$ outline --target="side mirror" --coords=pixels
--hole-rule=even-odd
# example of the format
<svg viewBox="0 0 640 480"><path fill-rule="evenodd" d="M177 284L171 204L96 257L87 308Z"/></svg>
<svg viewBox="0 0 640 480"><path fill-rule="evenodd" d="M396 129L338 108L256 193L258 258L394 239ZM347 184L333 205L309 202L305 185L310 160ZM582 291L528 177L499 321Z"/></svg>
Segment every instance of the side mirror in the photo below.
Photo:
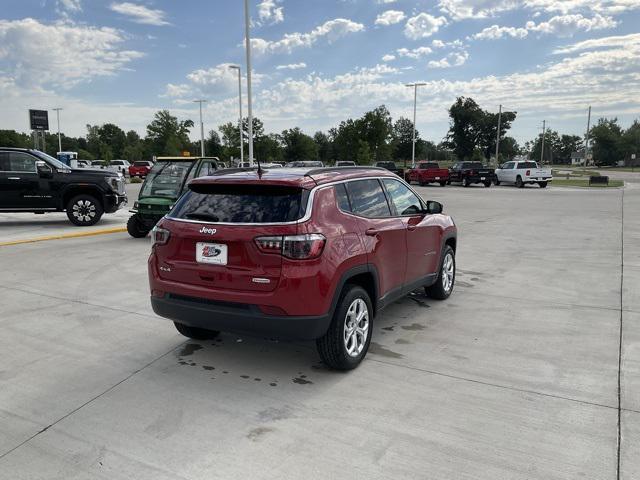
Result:
<svg viewBox="0 0 640 480"><path fill-rule="evenodd" d="M53 171L51 167L46 163L46 162L38 160L40 161L36 161L36 167L37 171L40 176L47 176L51 175Z"/></svg>
<svg viewBox="0 0 640 480"><path fill-rule="evenodd" d="M441 214L443 211L443 205L440 203L436 201L427 201L427 205L426 212L428 214Z"/></svg>

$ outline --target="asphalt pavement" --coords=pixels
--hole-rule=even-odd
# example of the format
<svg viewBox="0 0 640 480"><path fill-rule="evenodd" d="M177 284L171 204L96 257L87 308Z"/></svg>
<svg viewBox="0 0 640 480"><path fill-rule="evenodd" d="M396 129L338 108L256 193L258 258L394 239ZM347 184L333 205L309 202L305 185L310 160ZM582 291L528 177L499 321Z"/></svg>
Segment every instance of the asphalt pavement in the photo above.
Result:
<svg viewBox="0 0 640 480"><path fill-rule="evenodd" d="M375 319L370 355L357 370L345 374L328 371L320 362L313 343L278 341L225 334L216 342L185 341L168 322L153 315L149 304L146 265L150 239L135 240L122 233L0 247L0 352L0 479L298 479L302 478L397 479L617 479L636 479L640 470L640 214L640 183L620 189L418 187L425 198L441 201L459 225L458 274L454 295L446 302L433 301L418 292L393 304ZM0 220L2 239L22 228L40 236L40 227L32 218L7 225L3 215Z"/></svg>

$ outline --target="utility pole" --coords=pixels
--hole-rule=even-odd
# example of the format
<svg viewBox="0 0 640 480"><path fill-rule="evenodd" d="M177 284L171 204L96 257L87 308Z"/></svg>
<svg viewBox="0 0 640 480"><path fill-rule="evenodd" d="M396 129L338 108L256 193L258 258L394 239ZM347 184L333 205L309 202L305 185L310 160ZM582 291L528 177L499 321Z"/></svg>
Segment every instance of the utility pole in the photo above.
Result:
<svg viewBox="0 0 640 480"><path fill-rule="evenodd" d="M53 108L54 111L56 111L57 118L58 138L59 147L58 152L62 152L61 142L60 123L60 111L63 109L59 107L57 108Z"/></svg>
<svg viewBox="0 0 640 480"><path fill-rule="evenodd" d="M541 159L540 163L541 167L543 165L544 155L545 134L546 132L546 120L543 120L542 138L541 149Z"/></svg>
<svg viewBox="0 0 640 480"><path fill-rule="evenodd" d="M584 168L586 169L587 165L589 152L590 130L591 107L592 106L589 106L588 111L588 118L586 135L585 146L585 151Z"/></svg>
<svg viewBox="0 0 640 480"><path fill-rule="evenodd" d="M242 101L242 95L241 72L241 67L238 65L231 65L229 68L233 69L238 71L239 109L239 126L240 148L240 165L242 168L244 161L244 147L243 128Z"/></svg>
<svg viewBox="0 0 640 480"><path fill-rule="evenodd" d="M207 102L207 100L199 99L201 100L194 100L193 102L199 104L199 108L201 136L201 157L205 157L204 136L204 128L203 123L202 108L202 104Z"/></svg>
<svg viewBox="0 0 640 480"><path fill-rule="evenodd" d="M427 83L414 83L404 85L408 87L413 87L414 91L414 97L413 120L413 125L412 148L412 167L415 163L416 139L416 127L417 105L417 91L419 86L425 86ZM405 171L407 167L407 162L405 157L404 164Z"/></svg>
<svg viewBox="0 0 640 480"><path fill-rule="evenodd" d="M252 79L251 56L250 25L249 5L247 0L244 1L245 15L245 32L247 75L248 108L248 119L249 163L250 167L253 167L254 156L253 155L253 126L252 103Z"/></svg>
<svg viewBox="0 0 640 480"><path fill-rule="evenodd" d="M496 166L500 165L499 164L499 147L501 128L501 123L502 105L499 106L498 126L496 144Z"/></svg>

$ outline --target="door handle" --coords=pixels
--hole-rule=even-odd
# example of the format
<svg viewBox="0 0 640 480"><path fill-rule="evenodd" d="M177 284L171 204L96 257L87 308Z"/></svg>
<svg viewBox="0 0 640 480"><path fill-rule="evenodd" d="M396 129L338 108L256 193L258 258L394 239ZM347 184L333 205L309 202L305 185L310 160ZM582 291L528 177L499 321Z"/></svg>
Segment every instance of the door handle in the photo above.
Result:
<svg viewBox="0 0 640 480"><path fill-rule="evenodd" d="M368 236L376 236L379 234L379 230L378 230L374 228L370 228L366 230L365 233Z"/></svg>
<svg viewBox="0 0 640 480"><path fill-rule="evenodd" d="M8 180L20 180L20 177L8 177Z"/></svg>
<svg viewBox="0 0 640 480"><path fill-rule="evenodd" d="M407 230L409 231L413 231L417 229L417 225L407 225Z"/></svg>

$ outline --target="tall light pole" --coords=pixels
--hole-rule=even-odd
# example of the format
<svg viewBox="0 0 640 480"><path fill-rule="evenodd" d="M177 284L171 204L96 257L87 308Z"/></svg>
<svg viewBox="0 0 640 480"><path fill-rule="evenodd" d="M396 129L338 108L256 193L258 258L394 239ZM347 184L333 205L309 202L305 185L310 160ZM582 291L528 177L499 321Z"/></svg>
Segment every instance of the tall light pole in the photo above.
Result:
<svg viewBox="0 0 640 480"><path fill-rule="evenodd" d="M58 139L59 147L58 152L62 152L61 143L60 123L60 111L63 109L59 107L57 108L53 108L52 110L56 111L57 119Z"/></svg>
<svg viewBox="0 0 640 480"><path fill-rule="evenodd" d="M194 100L193 102L199 104L199 108L201 136L201 157L205 157L204 136L204 128L203 123L202 108L202 104L208 102L205 100L199 99L201 100Z"/></svg>
<svg viewBox="0 0 640 480"><path fill-rule="evenodd" d="M249 5L248 0L244 0L245 18L245 36L246 52L247 74L248 113L248 119L249 153L248 151L249 159L249 163L250 167L253 167L253 162L254 158L253 153L253 126L252 103L252 80L251 57L250 25Z"/></svg>
<svg viewBox="0 0 640 480"><path fill-rule="evenodd" d="M412 148L412 165L415 164L416 137L416 123L417 101L417 90L419 86L423 86L428 85L425 83L415 83L411 84L406 84L405 86L414 88L414 97L413 120L413 125ZM404 166L406 171L407 164L406 166L406 157L405 159Z"/></svg>
<svg viewBox="0 0 640 480"><path fill-rule="evenodd" d="M240 148L240 165L243 166L244 160L244 149L243 128L242 119L243 121L242 108L242 95L241 72L241 67L238 65L231 65L229 68L237 70L238 74L239 106L239 126Z"/></svg>
<svg viewBox="0 0 640 480"><path fill-rule="evenodd" d="M499 147L501 128L502 105L499 106L498 126L496 144L496 166L500 165L499 164Z"/></svg>
<svg viewBox="0 0 640 480"><path fill-rule="evenodd" d="M589 106L588 113L588 118L586 135L585 148L585 155L584 166L586 169L588 159L588 155L590 136L590 128L591 110L591 106Z"/></svg>
<svg viewBox="0 0 640 480"><path fill-rule="evenodd" d="M543 120L542 136L541 145L541 159L540 163L541 167L543 165L544 151L545 138L546 130L546 120Z"/></svg>

